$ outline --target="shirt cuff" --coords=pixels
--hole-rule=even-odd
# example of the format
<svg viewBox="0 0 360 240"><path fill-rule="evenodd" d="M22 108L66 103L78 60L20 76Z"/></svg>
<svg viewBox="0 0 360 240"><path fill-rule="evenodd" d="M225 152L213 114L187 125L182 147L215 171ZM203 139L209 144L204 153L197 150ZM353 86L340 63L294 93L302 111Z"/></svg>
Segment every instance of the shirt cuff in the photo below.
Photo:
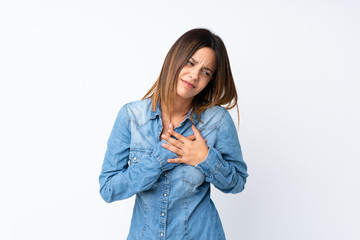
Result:
<svg viewBox="0 0 360 240"><path fill-rule="evenodd" d="M209 176L217 172L220 168L222 164L221 162L222 158L221 154L214 148L211 145L208 150L208 154L206 158L201 162L194 166L197 168L201 171L207 176Z"/></svg>

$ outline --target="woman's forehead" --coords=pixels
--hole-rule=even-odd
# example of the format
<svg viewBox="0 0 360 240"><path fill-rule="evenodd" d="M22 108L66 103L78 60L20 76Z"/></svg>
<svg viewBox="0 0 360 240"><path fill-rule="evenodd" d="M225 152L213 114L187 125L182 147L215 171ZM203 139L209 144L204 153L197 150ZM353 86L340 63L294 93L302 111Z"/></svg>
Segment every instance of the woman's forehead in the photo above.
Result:
<svg viewBox="0 0 360 240"><path fill-rule="evenodd" d="M214 50L208 47L204 47L199 49L191 56L191 58L195 63L199 63L203 65L212 69L215 69L216 65L216 58Z"/></svg>

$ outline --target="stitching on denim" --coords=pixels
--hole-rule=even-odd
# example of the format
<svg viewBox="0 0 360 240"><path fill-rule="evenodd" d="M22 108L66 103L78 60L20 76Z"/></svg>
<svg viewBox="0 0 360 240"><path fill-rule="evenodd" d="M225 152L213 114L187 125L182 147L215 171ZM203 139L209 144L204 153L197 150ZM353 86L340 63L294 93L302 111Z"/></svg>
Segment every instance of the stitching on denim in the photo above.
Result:
<svg viewBox="0 0 360 240"><path fill-rule="evenodd" d="M140 127L146 124L149 121L144 121L143 123L139 123L138 120L137 122L135 118L134 120L130 114L129 115L128 107L130 103L128 103L124 106L127 108L125 108L128 121L131 122L135 123L138 127ZM139 102L137 102L132 104L136 105L134 104L139 104Z"/></svg>
<svg viewBox="0 0 360 240"><path fill-rule="evenodd" d="M128 111L128 104L129 103L125 104L124 109L125 107L126 117L127 119L130 124L131 119Z"/></svg>
<svg viewBox="0 0 360 240"><path fill-rule="evenodd" d="M192 183L186 179L185 169L183 165L181 167L182 175L181 173L182 177L181 176L182 180L182 181L188 184L193 187L200 186L201 184L199 183L203 183L205 180L205 178L202 182L196 183Z"/></svg>
<svg viewBox="0 0 360 240"><path fill-rule="evenodd" d="M221 160L219 160L215 167L216 168L212 171L207 172L205 175L208 177L216 173L220 169L222 164L221 165ZM216 148L212 147L210 147L214 149Z"/></svg>
<svg viewBox="0 0 360 240"><path fill-rule="evenodd" d="M148 207L144 201L145 209L145 210L144 214L145 212L144 221L144 226L142 232L142 238L144 238L145 231L147 227L147 223L148 211Z"/></svg>
<svg viewBox="0 0 360 240"><path fill-rule="evenodd" d="M218 172L222 165L221 160L219 160L218 164L217 164L215 169L212 174L214 174Z"/></svg>
<svg viewBox="0 0 360 240"><path fill-rule="evenodd" d="M186 238L187 240L189 239L188 224L188 214L187 216L188 212L188 195L186 195L185 198L185 228Z"/></svg>
<svg viewBox="0 0 360 240"><path fill-rule="evenodd" d="M188 181L187 180L185 176L185 170L183 164L181 167L182 177L181 177L183 182L184 182L188 184L193 187L195 187L195 184L192 183Z"/></svg>
<svg viewBox="0 0 360 240"><path fill-rule="evenodd" d="M222 114L221 119L219 122L219 123L216 129L215 140L216 143L218 139L218 135L220 131L221 130L219 130L225 117L228 112L226 109L225 109ZM214 171L210 172L209 176L210 175L214 175L213 174L217 173L220 168L222 164L221 165L221 160L219 160L218 164L216 166Z"/></svg>
<svg viewBox="0 0 360 240"><path fill-rule="evenodd" d="M151 152L151 155L155 157L155 158L160 164L160 166L163 171L167 170L166 168L165 170L165 165L164 164L162 160L161 162L161 157L160 157L156 154L154 150Z"/></svg>
<svg viewBox="0 0 360 240"><path fill-rule="evenodd" d="M151 155L151 151L150 151L146 149L130 148L129 154L129 158L130 162L135 164L141 161L141 157L143 156L138 156L143 154L145 155L149 155L149 156ZM133 159L133 157L136 157L136 160Z"/></svg>
<svg viewBox="0 0 360 240"><path fill-rule="evenodd" d="M223 119L224 119L227 112L225 108L225 112L224 110L221 117L221 119L222 120L218 121L218 125L216 127L215 142L217 141L220 127L222 125Z"/></svg>
<svg viewBox="0 0 360 240"><path fill-rule="evenodd" d="M152 149L148 148L138 148L130 147L130 151L134 152L138 152L143 153L150 154L152 153Z"/></svg>

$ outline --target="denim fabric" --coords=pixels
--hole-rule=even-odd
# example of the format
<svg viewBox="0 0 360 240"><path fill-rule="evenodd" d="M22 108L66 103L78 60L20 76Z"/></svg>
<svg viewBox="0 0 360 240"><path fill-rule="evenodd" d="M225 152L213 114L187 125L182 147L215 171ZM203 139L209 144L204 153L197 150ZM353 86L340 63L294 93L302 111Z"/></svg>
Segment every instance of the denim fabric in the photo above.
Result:
<svg viewBox="0 0 360 240"><path fill-rule="evenodd" d="M176 154L162 147L161 143L166 141L160 139L162 128L160 104L158 102L156 111L151 111L151 99L129 102L121 108L117 116L107 143L107 148L99 179L101 196L107 203L128 198L136 194L128 240L153 240L157 239L178 240L187 239L202 240L221 240L226 238L223 229L216 207L210 197L210 183L224 193L238 193L242 191L246 182L247 175L247 166L243 160L242 153L235 125L229 113L225 108L218 106L213 107L202 112L200 116L202 123L198 120L195 114L190 111L180 125L173 129L184 136L188 136L193 134L191 127L193 123L197 127L203 138L206 138L209 151L206 159L195 166L167 162L167 158L176 158ZM192 113L194 118L192 123L190 118Z"/></svg>

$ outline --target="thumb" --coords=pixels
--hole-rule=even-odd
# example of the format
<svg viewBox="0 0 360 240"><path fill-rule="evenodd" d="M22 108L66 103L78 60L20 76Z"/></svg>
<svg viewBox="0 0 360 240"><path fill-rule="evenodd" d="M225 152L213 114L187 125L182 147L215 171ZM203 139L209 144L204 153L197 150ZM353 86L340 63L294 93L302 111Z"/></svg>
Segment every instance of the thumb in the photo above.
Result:
<svg viewBox="0 0 360 240"><path fill-rule="evenodd" d="M199 131L195 126L196 125L192 125L192 129L194 133L196 139L198 140L199 139L203 139Z"/></svg>

